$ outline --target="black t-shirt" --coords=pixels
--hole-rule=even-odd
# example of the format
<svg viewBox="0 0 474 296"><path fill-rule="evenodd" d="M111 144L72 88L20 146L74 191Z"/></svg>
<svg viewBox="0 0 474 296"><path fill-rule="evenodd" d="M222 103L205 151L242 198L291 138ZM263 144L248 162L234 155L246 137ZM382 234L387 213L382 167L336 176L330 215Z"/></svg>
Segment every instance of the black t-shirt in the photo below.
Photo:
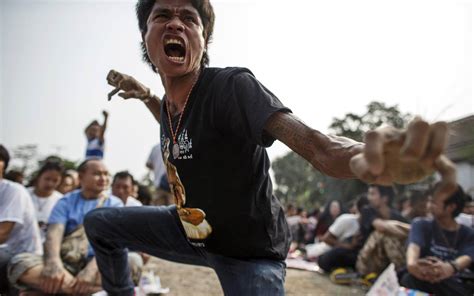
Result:
<svg viewBox="0 0 474 296"><path fill-rule="evenodd" d="M445 261L454 260L459 256L466 255L474 261L474 230L461 224L457 231L448 231L441 228L435 220L427 218L416 218L412 224L408 240L409 243L414 243L420 247L420 258L431 256L437 257Z"/></svg>
<svg viewBox="0 0 474 296"><path fill-rule="evenodd" d="M373 224L372 226L374 220L381 217L377 210L370 206L365 206L362 210L360 214L360 230L362 237L362 241L365 242L374 229ZM390 209L390 215L389 220L395 220L407 223L409 222L397 211L393 209Z"/></svg>
<svg viewBox="0 0 474 296"><path fill-rule="evenodd" d="M240 68L204 68L191 94L183 115L177 138L181 150L178 159L174 159L171 153L168 160L175 166L186 191L186 207L203 209L206 214L206 219L212 227L212 233L204 242L206 250L227 256L245 258L269 258L282 260L286 257L289 246L289 230L281 204L272 194L272 185L269 173L270 163L265 148L270 146L274 141L264 130L264 126L269 117L276 112L291 112L272 93L259 83L248 69ZM171 137L166 104L162 104L161 117L161 140L163 152L166 139L170 139L170 152L173 144ZM171 119L174 132L178 123L179 115Z"/></svg>

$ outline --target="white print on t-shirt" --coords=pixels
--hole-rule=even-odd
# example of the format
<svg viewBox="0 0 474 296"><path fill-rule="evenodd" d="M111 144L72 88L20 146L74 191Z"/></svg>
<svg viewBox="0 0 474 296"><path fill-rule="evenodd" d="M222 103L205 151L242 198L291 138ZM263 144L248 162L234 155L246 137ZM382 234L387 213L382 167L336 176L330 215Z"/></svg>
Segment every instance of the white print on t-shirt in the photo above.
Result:
<svg viewBox="0 0 474 296"><path fill-rule="evenodd" d="M180 160L184 160L193 159L192 149L193 147L192 142L192 138L189 137L187 129L183 129L183 131L179 134L177 138L177 142L179 146L179 154L178 159ZM162 154L165 150L164 143L166 143L166 139L163 134L161 138L161 142ZM170 145L170 150L172 150L172 148Z"/></svg>
<svg viewBox="0 0 474 296"><path fill-rule="evenodd" d="M192 139L188 137L188 132L185 128L178 136L177 142L178 142L180 153L178 159L192 159L193 157L191 152L192 146Z"/></svg>
<svg viewBox="0 0 474 296"><path fill-rule="evenodd" d="M431 245L430 250L433 255L444 260L453 260L457 257L458 253L458 250L452 248L448 248L444 246L439 245L433 238L431 241Z"/></svg>

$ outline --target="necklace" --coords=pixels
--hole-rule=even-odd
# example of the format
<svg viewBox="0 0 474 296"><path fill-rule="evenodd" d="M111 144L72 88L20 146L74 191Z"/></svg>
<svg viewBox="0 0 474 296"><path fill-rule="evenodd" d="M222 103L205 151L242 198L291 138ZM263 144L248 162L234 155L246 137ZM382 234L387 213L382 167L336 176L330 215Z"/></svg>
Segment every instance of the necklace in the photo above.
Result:
<svg viewBox="0 0 474 296"><path fill-rule="evenodd" d="M176 129L176 131L173 131L173 129L170 112L169 102L168 98L166 101L167 111L169 123L170 130L173 141L172 154L174 159L178 158L180 153L180 149L178 144L176 140L181 122L183 115L189 99L191 93L199 77L200 73L199 71L198 74L195 79L188 93L182 110L180 115Z"/></svg>
<svg viewBox="0 0 474 296"><path fill-rule="evenodd" d="M450 244L448 240L444 231L439 224L439 223L436 222L437 228L438 228L442 238L447 248L448 247L450 249L455 249L458 238L459 230L460 227L457 227L456 231L455 229L455 236L452 244Z"/></svg>

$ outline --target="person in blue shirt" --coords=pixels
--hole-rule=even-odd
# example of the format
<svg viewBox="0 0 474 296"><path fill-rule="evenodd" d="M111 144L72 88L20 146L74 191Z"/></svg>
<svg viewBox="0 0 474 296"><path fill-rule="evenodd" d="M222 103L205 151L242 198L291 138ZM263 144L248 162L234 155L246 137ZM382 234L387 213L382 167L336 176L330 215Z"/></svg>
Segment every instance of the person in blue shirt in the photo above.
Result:
<svg viewBox="0 0 474 296"><path fill-rule="evenodd" d="M439 188L439 182L435 187L429 206L433 218L419 218L414 221L409 234L408 247L406 255L408 272L401 276L401 284L405 287L439 295L473 295L474 290L463 284L458 274L470 266L474 258L474 229L458 224L455 219L462 211L465 203L465 196L463 190L459 184L456 192L448 196L441 194Z"/></svg>
<svg viewBox="0 0 474 296"><path fill-rule="evenodd" d="M86 128L85 132L87 140L86 154L85 157L86 159L91 158L98 158L102 159L104 156L105 134L108 118L108 112L104 110L102 113L104 117L104 121L102 125L99 124L97 120L92 121Z"/></svg>
<svg viewBox="0 0 474 296"><path fill-rule="evenodd" d="M99 159L88 159L78 167L81 189L70 192L57 202L49 217L47 233L45 244L45 251L43 256L29 253L23 253L16 256L9 263L9 278L10 282L20 288L25 287L36 289L46 293L73 293L88 294L102 290L98 271L93 251L88 243L82 226L85 215L92 210L99 207L122 207L122 202L117 197L107 195L105 191L109 185L109 173L104 163ZM65 249L63 240L71 235L79 237L75 243L70 244L72 249ZM83 250L81 255L81 244Z"/></svg>

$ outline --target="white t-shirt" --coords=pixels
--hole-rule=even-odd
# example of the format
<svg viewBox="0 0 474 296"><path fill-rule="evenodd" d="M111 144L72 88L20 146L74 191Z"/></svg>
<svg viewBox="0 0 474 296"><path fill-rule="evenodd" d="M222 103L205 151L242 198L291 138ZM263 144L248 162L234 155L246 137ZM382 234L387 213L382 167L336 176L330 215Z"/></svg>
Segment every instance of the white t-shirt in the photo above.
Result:
<svg viewBox="0 0 474 296"><path fill-rule="evenodd" d="M463 213L460 213L455 219L458 224L464 225L471 228L474 228L474 216L472 215L467 214Z"/></svg>
<svg viewBox="0 0 474 296"><path fill-rule="evenodd" d="M126 202L125 207L127 207L142 206L143 205L140 201L135 198L130 196L131 197L128 197Z"/></svg>
<svg viewBox="0 0 474 296"><path fill-rule="evenodd" d="M47 223L52 210L57 202L63 195L59 192L55 191L48 197L38 197L34 192L34 187L27 188L34 206L36 214L37 219L40 225L42 241L44 242L46 235Z"/></svg>
<svg viewBox="0 0 474 296"><path fill-rule="evenodd" d="M161 150L161 145L157 143L152 149L147 161L147 164L151 164L153 166L154 180L154 184L156 188L158 188L162 177L166 172L166 169L163 160Z"/></svg>
<svg viewBox="0 0 474 296"><path fill-rule="evenodd" d="M47 223L50 214L57 201L63 196L59 191L55 191L48 197L38 197L34 192L34 187L27 188L32 200L36 213L38 221L41 222Z"/></svg>
<svg viewBox="0 0 474 296"><path fill-rule="evenodd" d="M6 248L15 255L19 253L26 252L33 253L41 255L43 253L39 228L33 203L32 202L27 190L19 184L8 181L9 180L0 179L0 222L16 222L5 244L0 247L2 248Z"/></svg>
<svg viewBox="0 0 474 296"><path fill-rule="evenodd" d="M333 235L338 238L338 242L343 242L349 238L357 234L359 229L358 215L350 214L343 214L336 218L333 224L329 227L328 231Z"/></svg>

